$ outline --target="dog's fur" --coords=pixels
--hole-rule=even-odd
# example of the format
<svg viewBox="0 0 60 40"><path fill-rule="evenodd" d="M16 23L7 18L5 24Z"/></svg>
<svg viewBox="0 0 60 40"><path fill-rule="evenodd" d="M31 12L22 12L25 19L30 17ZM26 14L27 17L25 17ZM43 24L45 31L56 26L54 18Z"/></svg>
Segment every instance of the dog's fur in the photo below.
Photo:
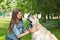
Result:
<svg viewBox="0 0 60 40"><path fill-rule="evenodd" d="M57 40L57 39L54 34L53 34L41 25L36 17L31 17L30 15L29 20L32 21L33 28L31 29L32 35L32 40Z"/></svg>

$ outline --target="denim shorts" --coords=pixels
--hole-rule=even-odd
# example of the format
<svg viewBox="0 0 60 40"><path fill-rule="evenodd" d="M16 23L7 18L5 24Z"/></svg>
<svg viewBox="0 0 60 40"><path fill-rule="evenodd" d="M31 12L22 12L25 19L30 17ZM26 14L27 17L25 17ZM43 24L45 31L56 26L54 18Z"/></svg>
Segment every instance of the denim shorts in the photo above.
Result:
<svg viewBox="0 0 60 40"><path fill-rule="evenodd" d="M6 35L6 40L14 40L12 39L7 36ZM21 39L20 37L19 40Z"/></svg>
<svg viewBox="0 0 60 40"><path fill-rule="evenodd" d="M12 39L7 36L6 35L6 40L14 40Z"/></svg>

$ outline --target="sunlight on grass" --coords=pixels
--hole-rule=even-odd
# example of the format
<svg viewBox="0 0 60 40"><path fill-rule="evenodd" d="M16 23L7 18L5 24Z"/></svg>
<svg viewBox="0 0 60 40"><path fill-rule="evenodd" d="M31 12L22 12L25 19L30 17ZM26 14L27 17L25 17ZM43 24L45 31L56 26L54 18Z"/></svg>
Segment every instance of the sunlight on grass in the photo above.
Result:
<svg viewBox="0 0 60 40"><path fill-rule="evenodd" d="M5 36L6 38L5 34L4 36L2 36L1 35L0 40L5 40Z"/></svg>

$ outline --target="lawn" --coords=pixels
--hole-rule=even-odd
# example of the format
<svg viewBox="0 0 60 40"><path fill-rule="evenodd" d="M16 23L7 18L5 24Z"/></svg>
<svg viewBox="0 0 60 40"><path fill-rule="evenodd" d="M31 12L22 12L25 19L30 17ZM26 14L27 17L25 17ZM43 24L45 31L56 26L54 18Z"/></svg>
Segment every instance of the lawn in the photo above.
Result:
<svg viewBox="0 0 60 40"><path fill-rule="evenodd" d="M60 40L60 28L57 27L56 29L56 26L53 21L48 21L50 22L44 23L40 23L49 30L54 34L55 34L55 35L58 39L59 40ZM6 20L0 19L0 40L5 40L6 34L7 36L7 31L10 20ZM21 40L31 40L31 34L29 34L23 37L22 38ZM24 24L27 29L28 29L29 25L29 24L24 18ZM39 21L41 22L41 20Z"/></svg>

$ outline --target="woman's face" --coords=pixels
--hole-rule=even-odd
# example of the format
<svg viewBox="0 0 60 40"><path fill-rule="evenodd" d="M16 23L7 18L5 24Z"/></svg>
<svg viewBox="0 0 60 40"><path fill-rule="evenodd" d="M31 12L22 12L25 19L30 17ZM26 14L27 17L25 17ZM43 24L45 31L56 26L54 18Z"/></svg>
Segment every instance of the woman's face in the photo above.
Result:
<svg viewBox="0 0 60 40"><path fill-rule="evenodd" d="M22 15L20 11L17 15L18 20L19 19L22 19Z"/></svg>

